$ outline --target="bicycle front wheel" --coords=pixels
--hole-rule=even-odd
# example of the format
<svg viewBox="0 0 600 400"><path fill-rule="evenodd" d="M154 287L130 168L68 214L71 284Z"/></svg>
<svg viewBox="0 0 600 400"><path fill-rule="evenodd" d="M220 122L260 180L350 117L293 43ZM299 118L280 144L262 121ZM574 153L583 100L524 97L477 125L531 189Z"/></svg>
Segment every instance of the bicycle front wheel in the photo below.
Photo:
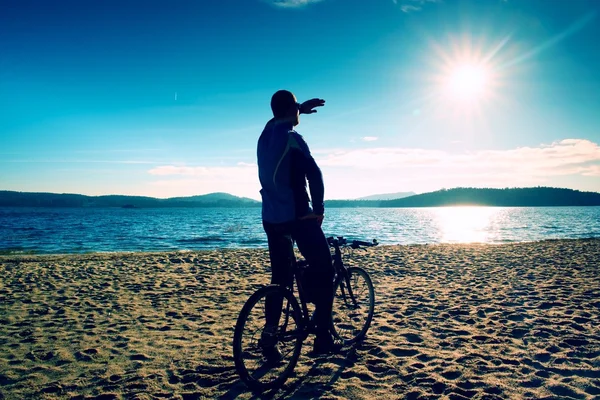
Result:
<svg viewBox="0 0 600 400"><path fill-rule="evenodd" d="M270 285L260 289L251 296L242 309L236 323L233 344L233 351L236 370L243 381L252 389L262 392L282 385L292 373L300 355L305 333L302 328L300 308L297 301L288 290L278 285ZM271 318L273 318L273 306L277 309L275 313L275 323L271 320L267 329L266 312L267 307L271 308Z"/></svg>
<svg viewBox="0 0 600 400"><path fill-rule="evenodd" d="M364 269L357 267L351 267L347 269L348 273L346 277L340 277L335 287L332 315L332 331L334 336L338 339L343 341L347 345L362 340L365 336L370 326L374 314L375 298L374 288L370 277Z"/></svg>

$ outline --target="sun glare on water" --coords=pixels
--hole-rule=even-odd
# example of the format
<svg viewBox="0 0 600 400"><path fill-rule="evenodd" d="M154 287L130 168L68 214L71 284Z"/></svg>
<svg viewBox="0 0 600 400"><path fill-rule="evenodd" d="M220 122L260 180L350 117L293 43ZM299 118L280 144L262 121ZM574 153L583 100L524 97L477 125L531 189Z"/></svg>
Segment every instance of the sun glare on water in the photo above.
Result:
<svg viewBox="0 0 600 400"><path fill-rule="evenodd" d="M444 207L436 208L436 218L442 241L446 242L457 243L486 242L489 232L489 228L499 210L491 207L465 206L457 206L455 207Z"/></svg>

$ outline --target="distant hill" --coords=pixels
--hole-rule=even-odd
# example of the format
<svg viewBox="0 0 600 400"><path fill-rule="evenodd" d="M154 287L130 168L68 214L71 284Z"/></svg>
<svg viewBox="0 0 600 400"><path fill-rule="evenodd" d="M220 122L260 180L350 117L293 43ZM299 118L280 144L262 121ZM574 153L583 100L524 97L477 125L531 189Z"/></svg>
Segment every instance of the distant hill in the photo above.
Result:
<svg viewBox="0 0 600 400"><path fill-rule="evenodd" d="M249 198L243 197L239 197L226 193L218 192L208 194L192 196L188 197L180 197L170 198L166 200L174 202L176 201L189 202L200 202L205 203L210 202L229 201L249 203L260 203L255 200Z"/></svg>
<svg viewBox="0 0 600 400"><path fill-rule="evenodd" d="M186 207L259 207L261 203L252 199L234 196L226 193L216 193L187 197L179 197L166 199L138 196L108 195L102 196L89 196L74 194L36 193L9 191L0 191L0 206L27 207L108 207L141 208Z"/></svg>
<svg viewBox="0 0 600 400"><path fill-rule="evenodd" d="M592 192L582 192L577 190L545 187L535 187L533 188L514 188L498 189L476 188L464 188L444 189L439 191L421 194L396 200L383 201L379 202L379 207L430 207L464 205L499 206L529 206L533 207L546 206L600 206L600 193Z"/></svg>
<svg viewBox="0 0 600 400"><path fill-rule="evenodd" d="M447 189L391 200L325 200L325 208L363 207L430 207L464 205L503 206L600 206L600 193L548 187L536 187L532 188L508 188L504 189L464 188ZM159 199L150 197L114 195L98 196L88 196L77 194L34 193L10 191L0 191L0 206L25 207L112 207L135 208L194 207L221 207L236 208L261 207L261 202L252 199L234 196L226 193L214 193L196 196Z"/></svg>
<svg viewBox="0 0 600 400"><path fill-rule="evenodd" d="M396 193L378 194L362 197L355 199L356 200L390 200L399 199L416 195L416 193L414 192L398 192Z"/></svg>

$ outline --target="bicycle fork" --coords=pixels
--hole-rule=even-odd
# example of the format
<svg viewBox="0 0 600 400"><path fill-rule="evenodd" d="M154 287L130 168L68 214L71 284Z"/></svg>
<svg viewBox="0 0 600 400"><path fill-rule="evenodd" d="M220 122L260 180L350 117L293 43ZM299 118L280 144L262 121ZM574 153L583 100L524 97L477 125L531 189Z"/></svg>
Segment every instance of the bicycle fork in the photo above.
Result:
<svg viewBox="0 0 600 400"><path fill-rule="evenodd" d="M347 288L348 294L353 304L351 305L355 308L356 308L360 307L354 295L352 290L352 286L350 283L350 277L347 271L345 271L342 278L341 277L340 286L341 294L343 298L346 305L348 305L345 286L347 286Z"/></svg>

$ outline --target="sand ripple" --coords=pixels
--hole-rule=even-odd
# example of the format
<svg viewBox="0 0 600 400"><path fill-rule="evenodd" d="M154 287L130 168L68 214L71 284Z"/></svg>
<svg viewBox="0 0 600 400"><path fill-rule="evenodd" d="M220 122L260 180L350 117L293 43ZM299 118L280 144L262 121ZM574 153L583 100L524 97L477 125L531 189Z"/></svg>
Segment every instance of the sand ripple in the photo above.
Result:
<svg viewBox="0 0 600 400"><path fill-rule="evenodd" d="M307 342L294 376L270 398L384 399L488 399L539 398L592 399L600 397L600 240L566 240L506 245L447 245L385 246L346 255L347 264L363 266L371 273L376 287L377 303L374 323L365 342L335 356L314 358L308 355L312 340ZM239 382L233 366L231 343L235 321L244 302L255 289L268 282L268 256L266 250L231 250L201 252L94 254L89 255L0 257L0 399L42 398L103 399L197 399L204 398L247 399L254 396Z"/></svg>

